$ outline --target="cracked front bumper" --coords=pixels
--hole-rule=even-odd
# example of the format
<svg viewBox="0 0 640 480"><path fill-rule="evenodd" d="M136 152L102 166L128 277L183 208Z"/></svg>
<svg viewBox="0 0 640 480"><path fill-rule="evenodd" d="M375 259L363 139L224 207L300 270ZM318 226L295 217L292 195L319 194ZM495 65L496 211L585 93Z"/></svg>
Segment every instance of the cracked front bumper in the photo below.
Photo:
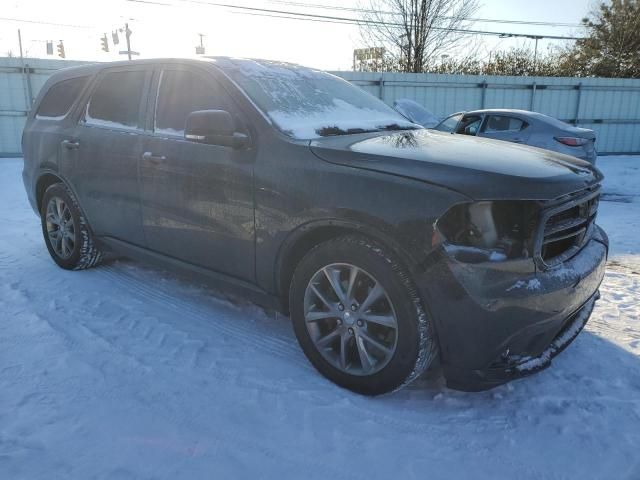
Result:
<svg viewBox="0 0 640 480"><path fill-rule="evenodd" d="M418 283L435 323L441 355L441 362L448 386L462 390L474 391L487 389L542 369L549 365L552 358L575 338L588 319L598 294L598 290L604 275L608 250L608 240L605 233L597 226L592 238L574 257L555 267L545 271L538 270L532 261L516 261L469 263L460 262L442 249ZM576 334L569 337L565 334L569 331Z"/></svg>

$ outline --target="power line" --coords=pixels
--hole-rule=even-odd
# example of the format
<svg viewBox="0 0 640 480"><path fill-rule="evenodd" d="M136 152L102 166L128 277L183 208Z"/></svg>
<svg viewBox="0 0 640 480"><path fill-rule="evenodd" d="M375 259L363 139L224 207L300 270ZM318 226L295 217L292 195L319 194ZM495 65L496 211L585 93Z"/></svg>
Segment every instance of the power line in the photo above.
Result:
<svg viewBox="0 0 640 480"><path fill-rule="evenodd" d="M0 21L7 21L23 23L37 24L55 26L67 27L74 28L91 29L98 28L95 26L85 25L69 24L41 21L23 19L15 18L4 17L0 17Z"/></svg>
<svg viewBox="0 0 640 480"><path fill-rule="evenodd" d="M317 4L288 0L266 0L271 3L286 5L307 8L354 12L367 13L375 13L393 16L399 16L399 12L385 11L380 11L369 9L353 7L347 7L335 5L327 5ZM510 20L504 19L496 19L471 17L468 20L473 22L524 25L558 27L582 27L583 25L579 23L553 22L545 21Z"/></svg>
<svg viewBox="0 0 640 480"><path fill-rule="evenodd" d="M251 12L251 16L260 16L296 20L302 20L340 24L354 25L369 24L402 27L402 23L361 19L350 17L341 17L300 12L259 8L246 6L194 0L174 0L181 2L228 8ZM445 30L463 34L471 34L510 37L518 37L533 38L538 37L561 40L578 40L582 37L525 34L467 29L460 28L456 29L434 27L435 30ZM97 29L97 25L84 25L53 22L7 17L0 17L4 21L55 26L84 29ZM471 21L496 23L547 26L580 26L577 24L568 24L553 22L542 22L511 20L472 18ZM268 0L280 4L347 11L371 12L371 10L360 9L351 7L346 7L312 4L287 0ZM175 6L177 4L151 0L126 0L130 2L167 6Z"/></svg>
<svg viewBox="0 0 640 480"><path fill-rule="evenodd" d="M316 21L323 21L327 23L337 23L357 25L366 25L400 27L405 26L401 23L378 20L360 19L349 17L342 17L298 12L283 10L269 9L198 0L174 0L178 2L234 9L244 12L250 12L254 16L274 17L295 20L307 20L312 19ZM522 34L523 33L503 32L460 28L438 27L432 27L431 30L448 31L453 33L492 36L499 36L503 38L511 37L565 40L579 40L583 37L577 37L554 35ZM150 0L126 0L129 2L137 3L154 4L166 6L178 6L174 3L169 3Z"/></svg>

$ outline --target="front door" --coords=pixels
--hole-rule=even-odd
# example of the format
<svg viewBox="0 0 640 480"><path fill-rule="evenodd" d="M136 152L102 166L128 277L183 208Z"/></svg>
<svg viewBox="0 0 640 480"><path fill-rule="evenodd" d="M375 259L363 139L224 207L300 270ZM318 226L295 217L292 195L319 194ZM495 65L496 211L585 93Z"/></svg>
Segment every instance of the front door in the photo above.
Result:
<svg viewBox="0 0 640 480"><path fill-rule="evenodd" d="M74 136L64 148L74 148L74 164L70 171L82 207L95 234L111 237L141 246L145 243L139 199L138 176L138 161L142 151L144 137L142 133L146 108L146 96L152 73L141 67L107 69L96 78L88 101L76 128Z"/></svg>
<svg viewBox="0 0 640 480"><path fill-rule="evenodd" d="M235 118L238 130L243 131L243 118L233 101L210 73L186 67L171 66L157 72L157 99L150 132L146 139L140 162L141 198L143 221L148 248L189 263L249 281L255 280L254 254L255 246L253 179L253 153L251 149L236 150L230 147L198 143L184 139L184 128L187 116L193 111L212 109L228 111Z"/></svg>

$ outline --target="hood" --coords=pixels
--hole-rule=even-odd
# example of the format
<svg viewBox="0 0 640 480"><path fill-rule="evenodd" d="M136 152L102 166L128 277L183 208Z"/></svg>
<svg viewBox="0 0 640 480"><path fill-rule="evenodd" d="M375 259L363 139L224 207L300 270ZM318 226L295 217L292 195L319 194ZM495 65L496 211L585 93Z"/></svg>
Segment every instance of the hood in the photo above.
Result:
<svg viewBox="0 0 640 480"><path fill-rule="evenodd" d="M451 189L477 200L510 199L550 200L566 194L581 190L602 180L602 174L588 163L567 155L522 145L423 129L411 131L340 136L319 138L310 142L310 147L315 155L326 161L347 166L377 171L412 178Z"/></svg>

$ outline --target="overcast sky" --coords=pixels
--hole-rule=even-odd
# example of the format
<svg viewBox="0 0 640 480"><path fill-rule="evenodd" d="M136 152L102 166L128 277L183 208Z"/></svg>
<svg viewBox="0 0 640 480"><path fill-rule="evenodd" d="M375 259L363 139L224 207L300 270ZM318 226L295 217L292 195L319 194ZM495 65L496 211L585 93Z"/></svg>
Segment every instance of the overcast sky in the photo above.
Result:
<svg viewBox="0 0 640 480"><path fill-rule="evenodd" d="M18 55L17 29L21 28L25 53L33 57L46 57L45 40L64 40L67 58L105 61L123 58L116 51L124 48L123 43L113 48L110 33L128 20L132 31L132 48L141 52L142 57L178 56L194 56L199 33L205 34L204 42L208 55L223 55L266 58L294 62L329 70L350 68L353 48L363 47L357 26L280 19L242 14L228 8L197 4L214 0L196 0L195 4L180 0L147 0L176 5L172 6L133 2L125 0L4 0L0 13L0 57L11 51ZM588 13L593 3L588 0L481 0L481 7L474 16L480 18L575 23ZM577 28L486 23L473 24L473 29L529 34L574 35L582 33ZM228 0L216 0L223 3L279 10L286 10L349 17L358 16L353 12L305 8L282 4L281 0ZM495 37L473 37L468 41L481 44L481 51L487 53L493 49L525 45L533 40L519 39L499 39ZM358 7L368 0L296 0L301 3ZM108 33L111 50L108 54L100 50L100 35ZM66 24L61 26L7 20L15 19ZM541 40L539 48L544 50L551 42Z"/></svg>

